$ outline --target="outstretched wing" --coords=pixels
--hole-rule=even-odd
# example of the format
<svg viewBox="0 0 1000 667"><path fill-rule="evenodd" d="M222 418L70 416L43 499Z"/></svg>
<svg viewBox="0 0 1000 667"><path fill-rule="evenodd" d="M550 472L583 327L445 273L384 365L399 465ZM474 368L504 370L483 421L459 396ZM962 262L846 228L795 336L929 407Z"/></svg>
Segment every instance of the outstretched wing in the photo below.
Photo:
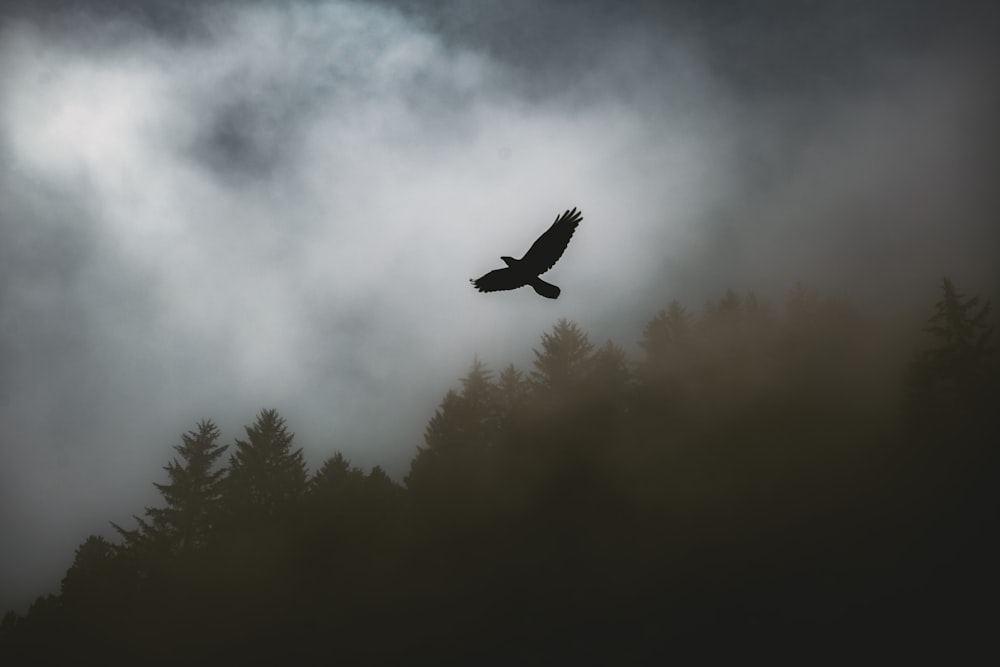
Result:
<svg viewBox="0 0 1000 667"><path fill-rule="evenodd" d="M469 281L474 285L476 289L482 292L489 292L514 289L525 286L524 273L520 271L515 271L509 268L504 268L491 271L479 278Z"/></svg>
<svg viewBox="0 0 1000 667"><path fill-rule="evenodd" d="M554 265L564 252L575 230L582 218L582 214L574 207L556 218L552 226L537 239L522 258L520 262L525 271L538 275L547 271Z"/></svg>

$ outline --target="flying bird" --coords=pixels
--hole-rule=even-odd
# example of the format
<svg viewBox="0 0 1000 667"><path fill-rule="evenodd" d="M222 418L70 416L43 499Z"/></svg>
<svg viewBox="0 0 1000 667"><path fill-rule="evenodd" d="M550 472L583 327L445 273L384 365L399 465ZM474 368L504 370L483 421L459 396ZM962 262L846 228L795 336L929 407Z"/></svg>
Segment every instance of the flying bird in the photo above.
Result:
<svg viewBox="0 0 1000 667"><path fill-rule="evenodd" d="M559 287L542 280L539 276L549 270L563 254L575 230L582 218L582 214L574 207L556 218L553 224L532 245L520 260L504 255L500 259L506 263L507 268L497 269L489 272L477 279L470 280L476 289L482 292L510 290L529 285L540 295L552 299L557 299L561 292Z"/></svg>

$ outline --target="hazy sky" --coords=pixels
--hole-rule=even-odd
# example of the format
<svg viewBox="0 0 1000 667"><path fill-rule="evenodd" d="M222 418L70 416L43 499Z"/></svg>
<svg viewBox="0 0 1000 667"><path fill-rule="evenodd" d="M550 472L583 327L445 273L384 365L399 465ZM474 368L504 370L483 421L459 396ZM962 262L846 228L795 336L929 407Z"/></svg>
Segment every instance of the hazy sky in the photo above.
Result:
<svg viewBox="0 0 1000 667"><path fill-rule="evenodd" d="M154 487L180 436L202 418L215 419L230 443L264 406L282 411L313 466L338 449L364 467L379 463L401 478L436 404L477 355L489 365L530 364L530 349L560 317L572 318L595 338L632 346L647 319L672 297L696 306L730 286L779 299L795 281L871 303L926 304L946 273L967 289L997 294L997 85L997 11L974 7L942 15L937 2L769 3L766 13L754 13L757 3L479 2L92 2L0 3L0 574L0 609L55 589L79 541L157 500ZM500 265L499 255L520 255L559 212L574 205L585 215L569 249L546 279L563 287L559 301L542 299L529 290L483 295L467 281Z"/></svg>

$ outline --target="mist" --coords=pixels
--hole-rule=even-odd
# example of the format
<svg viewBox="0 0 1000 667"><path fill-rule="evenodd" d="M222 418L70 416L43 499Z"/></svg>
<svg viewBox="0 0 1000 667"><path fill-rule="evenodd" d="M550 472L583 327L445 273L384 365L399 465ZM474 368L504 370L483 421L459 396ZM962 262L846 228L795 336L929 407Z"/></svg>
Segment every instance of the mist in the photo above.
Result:
<svg viewBox="0 0 1000 667"><path fill-rule="evenodd" d="M502 9L432 2L413 10L388 3L320 2L274 6L221 2L181 11L153 2L125 13L98 3L59 10L10 7L0 23L0 409L4 429L0 445L0 607L20 606L56 585L80 540L156 500L153 485L181 432L210 417L229 441L264 406L282 410L312 466L339 450L364 467L379 464L400 479L438 402L473 360L526 367L540 335L562 317L578 322L598 341L610 338L633 351L647 318L673 298L697 304L733 286L780 299L797 280L875 306L924 307L944 274L974 292L997 294L995 170L996 62L987 38L995 13L937 18L922 10L848 8L832 16L754 15L739 3L704 15L684 2L664 9L517 3ZM499 255L519 256L558 213L576 205L585 217L565 257L549 275L564 291L554 303L523 292L478 295L467 280L498 266Z"/></svg>

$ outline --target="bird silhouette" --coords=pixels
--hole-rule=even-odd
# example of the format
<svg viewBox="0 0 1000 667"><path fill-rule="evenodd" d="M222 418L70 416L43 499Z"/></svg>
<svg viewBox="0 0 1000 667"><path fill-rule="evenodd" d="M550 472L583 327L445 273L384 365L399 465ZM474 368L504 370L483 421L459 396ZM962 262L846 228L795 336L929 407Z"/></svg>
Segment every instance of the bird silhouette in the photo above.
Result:
<svg viewBox="0 0 1000 667"><path fill-rule="evenodd" d="M575 207L556 217L554 222L532 245L520 260L504 255L500 259L506 263L507 268L497 269L489 272L477 279L470 280L476 289L482 292L510 290L529 285L540 295L552 299L558 298L561 292L559 287L542 280L539 276L549 270L563 254L575 230L582 218L582 214Z"/></svg>

